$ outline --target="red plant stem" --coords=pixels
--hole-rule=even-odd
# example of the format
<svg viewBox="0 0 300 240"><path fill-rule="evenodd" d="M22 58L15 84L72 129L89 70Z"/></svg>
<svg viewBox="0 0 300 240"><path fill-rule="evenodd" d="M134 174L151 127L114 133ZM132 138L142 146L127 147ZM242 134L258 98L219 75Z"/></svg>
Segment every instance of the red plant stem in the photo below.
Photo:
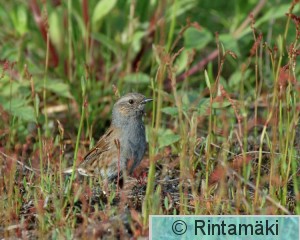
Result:
<svg viewBox="0 0 300 240"><path fill-rule="evenodd" d="M39 28L39 29L44 40L47 45L47 38L48 30L41 14L41 12L36 0L30 0L30 2L29 4L31 9L33 13L34 19ZM50 57L49 66L53 67L57 67L59 62L59 58L54 46L53 45L49 38L49 47Z"/></svg>

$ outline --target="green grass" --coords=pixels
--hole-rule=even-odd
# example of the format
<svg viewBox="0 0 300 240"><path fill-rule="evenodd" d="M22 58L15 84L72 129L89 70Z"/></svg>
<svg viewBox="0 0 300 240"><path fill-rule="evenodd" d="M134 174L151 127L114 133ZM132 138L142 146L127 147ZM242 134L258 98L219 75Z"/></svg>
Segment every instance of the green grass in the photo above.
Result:
<svg viewBox="0 0 300 240"><path fill-rule="evenodd" d="M0 4L0 61L1 65L0 80L0 236L5 238L30 236L58 238L82 238L108 236L129 237L148 236L149 214L300 214L300 149L298 64L299 46L299 3L270 0L241 2L199 1L192 0L140 1L85 0L77 1L15 1ZM124 180L124 185L121 189L114 184L104 184L97 179L80 179L74 175L67 177L61 172L67 167L76 166L109 125L112 107L118 96L134 90L153 98L153 105L147 108L145 119L149 147L139 172L147 172L146 177L136 180L129 178Z"/></svg>

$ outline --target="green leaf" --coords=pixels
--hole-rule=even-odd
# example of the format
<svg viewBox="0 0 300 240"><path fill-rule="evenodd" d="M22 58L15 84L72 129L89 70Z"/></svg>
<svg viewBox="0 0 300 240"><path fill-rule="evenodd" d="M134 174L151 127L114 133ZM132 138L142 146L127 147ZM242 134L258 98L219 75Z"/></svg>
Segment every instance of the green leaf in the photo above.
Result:
<svg viewBox="0 0 300 240"><path fill-rule="evenodd" d="M165 196L164 201L164 205L165 209L169 209L169 203L168 198L169 197Z"/></svg>
<svg viewBox="0 0 300 240"><path fill-rule="evenodd" d="M142 40L146 34L146 32L144 31L136 31L133 35L132 40L131 47L132 45L132 50L137 53L141 48L142 42Z"/></svg>
<svg viewBox="0 0 300 240"><path fill-rule="evenodd" d="M240 51L238 45L237 39L236 39L231 35L233 34L220 34L219 37L220 42L225 46L223 46L226 50L230 50L237 54L237 56L240 56Z"/></svg>
<svg viewBox="0 0 300 240"><path fill-rule="evenodd" d="M35 94L35 112L37 117L39 114L39 110L40 100L38 94Z"/></svg>
<svg viewBox="0 0 300 240"><path fill-rule="evenodd" d="M176 68L176 73L178 74L184 71L187 67L188 62L189 54L192 50L185 50L183 51L182 51L180 55L176 58L175 64Z"/></svg>
<svg viewBox="0 0 300 240"><path fill-rule="evenodd" d="M166 107L161 109L162 112L172 116L176 116L178 115L178 111L177 107Z"/></svg>
<svg viewBox="0 0 300 240"><path fill-rule="evenodd" d="M133 73L128 75L127 74L124 78L124 80L126 83L143 84L149 84L150 82L150 78L147 74L141 73Z"/></svg>
<svg viewBox="0 0 300 240"><path fill-rule="evenodd" d="M24 106L24 107L13 109L12 108L11 114L20 118L26 121L30 121L34 122L36 121L35 117L34 108L30 106Z"/></svg>
<svg viewBox="0 0 300 240"><path fill-rule="evenodd" d="M122 53L120 49L116 43L116 42L109 38L105 35L101 33L93 33L92 36L92 38L96 39L98 41L106 47L111 51L117 56L121 55Z"/></svg>
<svg viewBox="0 0 300 240"><path fill-rule="evenodd" d="M199 93L199 91L195 90L191 90L189 91L180 91L180 96L182 100L184 110L188 110L191 106L191 104L194 104L201 99Z"/></svg>
<svg viewBox="0 0 300 240"><path fill-rule="evenodd" d="M206 46L213 38L212 34L208 31L206 29L202 29L201 31L195 28L190 28L186 30L184 34L184 43L185 49L192 49L194 48L200 50Z"/></svg>
<svg viewBox="0 0 300 240"><path fill-rule="evenodd" d="M8 101L1 97L0 102L5 110L14 116L26 121L30 121L35 122L35 117L34 108L31 106L26 106L26 101L23 99L18 98L14 98L10 101Z"/></svg>
<svg viewBox="0 0 300 240"><path fill-rule="evenodd" d="M53 42L56 47L62 51L63 51L62 47L63 43L63 36L60 19L59 14L57 10L55 10L50 14L49 19L49 33L51 41Z"/></svg>
<svg viewBox="0 0 300 240"><path fill-rule="evenodd" d="M211 86L208 74L206 70L204 72L206 84L209 89L210 90L211 90Z"/></svg>
<svg viewBox="0 0 300 240"><path fill-rule="evenodd" d="M172 131L170 130L168 131L166 131L159 137L158 142L159 148L160 148L171 145L172 144L179 141L181 139L180 135L172 133Z"/></svg>
<svg viewBox="0 0 300 240"><path fill-rule="evenodd" d="M82 76L81 79L81 84L82 92L82 96L85 96L86 92L86 81L84 76Z"/></svg>
<svg viewBox="0 0 300 240"><path fill-rule="evenodd" d="M198 113L201 115L205 115L209 113L208 111L210 107L210 99L208 98L203 98L199 101L198 108Z"/></svg>
<svg viewBox="0 0 300 240"><path fill-rule="evenodd" d="M20 82L13 81L13 82L9 84L5 84L1 85L3 84L0 85L1 89L1 96L10 97L12 94L12 96L18 93L20 88ZM6 78L3 79L6 80ZM1 83L3 83L2 81ZM8 78L7 79L8 81Z"/></svg>
<svg viewBox="0 0 300 240"><path fill-rule="evenodd" d="M8 111L10 111L10 109L19 108L23 106L25 101L24 99L17 98L13 98L10 100L5 99L7 98L3 98L3 96L0 96L0 102L5 110Z"/></svg>
<svg viewBox="0 0 300 240"><path fill-rule="evenodd" d="M16 30L21 36L25 34L28 31L27 26L27 10L24 6L20 5L19 5L15 11L11 13L11 18L13 23Z"/></svg>
<svg viewBox="0 0 300 240"><path fill-rule="evenodd" d="M92 19L92 24L93 26L98 22L106 15L111 11L117 2L117 0L102 0L100 1L99 1L94 9Z"/></svg>
<svg viewBox="0 0 300 240"><path fill-rule="evenodd" d="M79 12L75 11L73 12L74 20L76 21L75 24L77 25L78 29L78 31L80 31L82 35L82 36L84 39L87 33L87 30L83 19L81 14Z"/></svg>
<svg viewBox="0 0 300 240"><path fill-rule="evenodd" d="M243 73L238 69L231 75L228 81L228 87L231 89L235 87L239 87L240 82L241 84L242 79L244 79L244 83L246 81L248 82L251 76L252 71L249 69L248 69Z"/></svg>
<svg viewBox="0 0 300 240"><path fill-rule="evenodd" d="M72 96L69 90L69 85L67 85L67 84L55 81L51 81L51 84L47 83L46 89L47 89L54 92L55 93L60 96L68 98L72 98Z"/></svg>

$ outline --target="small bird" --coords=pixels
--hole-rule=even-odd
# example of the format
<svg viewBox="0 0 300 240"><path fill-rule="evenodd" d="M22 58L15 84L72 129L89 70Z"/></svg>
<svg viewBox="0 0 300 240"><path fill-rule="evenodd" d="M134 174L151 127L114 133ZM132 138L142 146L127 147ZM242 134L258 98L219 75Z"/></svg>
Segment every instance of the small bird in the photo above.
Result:
<svg viewBox="0 0 300 240"><path fill-rule="evenodd" d="M103 179L111 180L126 170L128 170L130 175L140 163L144 155L146 148L145 128L144 126L143 119L145 104L153 100L151 98L147 98L143 95L138 93L128 93L122 97L114 104L112 112L112 120L111 125L105 133L99 140L95 146L85 155L84 159L77 168L78 173L82 175L95 177L99 176Z"/></svg>

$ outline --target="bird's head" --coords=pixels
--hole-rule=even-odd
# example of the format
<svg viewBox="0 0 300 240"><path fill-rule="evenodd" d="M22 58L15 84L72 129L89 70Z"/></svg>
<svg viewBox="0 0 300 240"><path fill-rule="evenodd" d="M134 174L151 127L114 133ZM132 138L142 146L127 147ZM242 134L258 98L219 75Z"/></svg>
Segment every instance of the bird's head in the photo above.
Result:
<svg viewBox="0 0 300 240"><path fill-rule="evenodd" d="M113 121L121 121L125 119L129 120L132 119L136 118L140 118L143 116L144 112L145 104L152 101L152 99L151 98L147 98L143 95L138 93L128 93L120 98L114 105L113 110Z"/></svg>

